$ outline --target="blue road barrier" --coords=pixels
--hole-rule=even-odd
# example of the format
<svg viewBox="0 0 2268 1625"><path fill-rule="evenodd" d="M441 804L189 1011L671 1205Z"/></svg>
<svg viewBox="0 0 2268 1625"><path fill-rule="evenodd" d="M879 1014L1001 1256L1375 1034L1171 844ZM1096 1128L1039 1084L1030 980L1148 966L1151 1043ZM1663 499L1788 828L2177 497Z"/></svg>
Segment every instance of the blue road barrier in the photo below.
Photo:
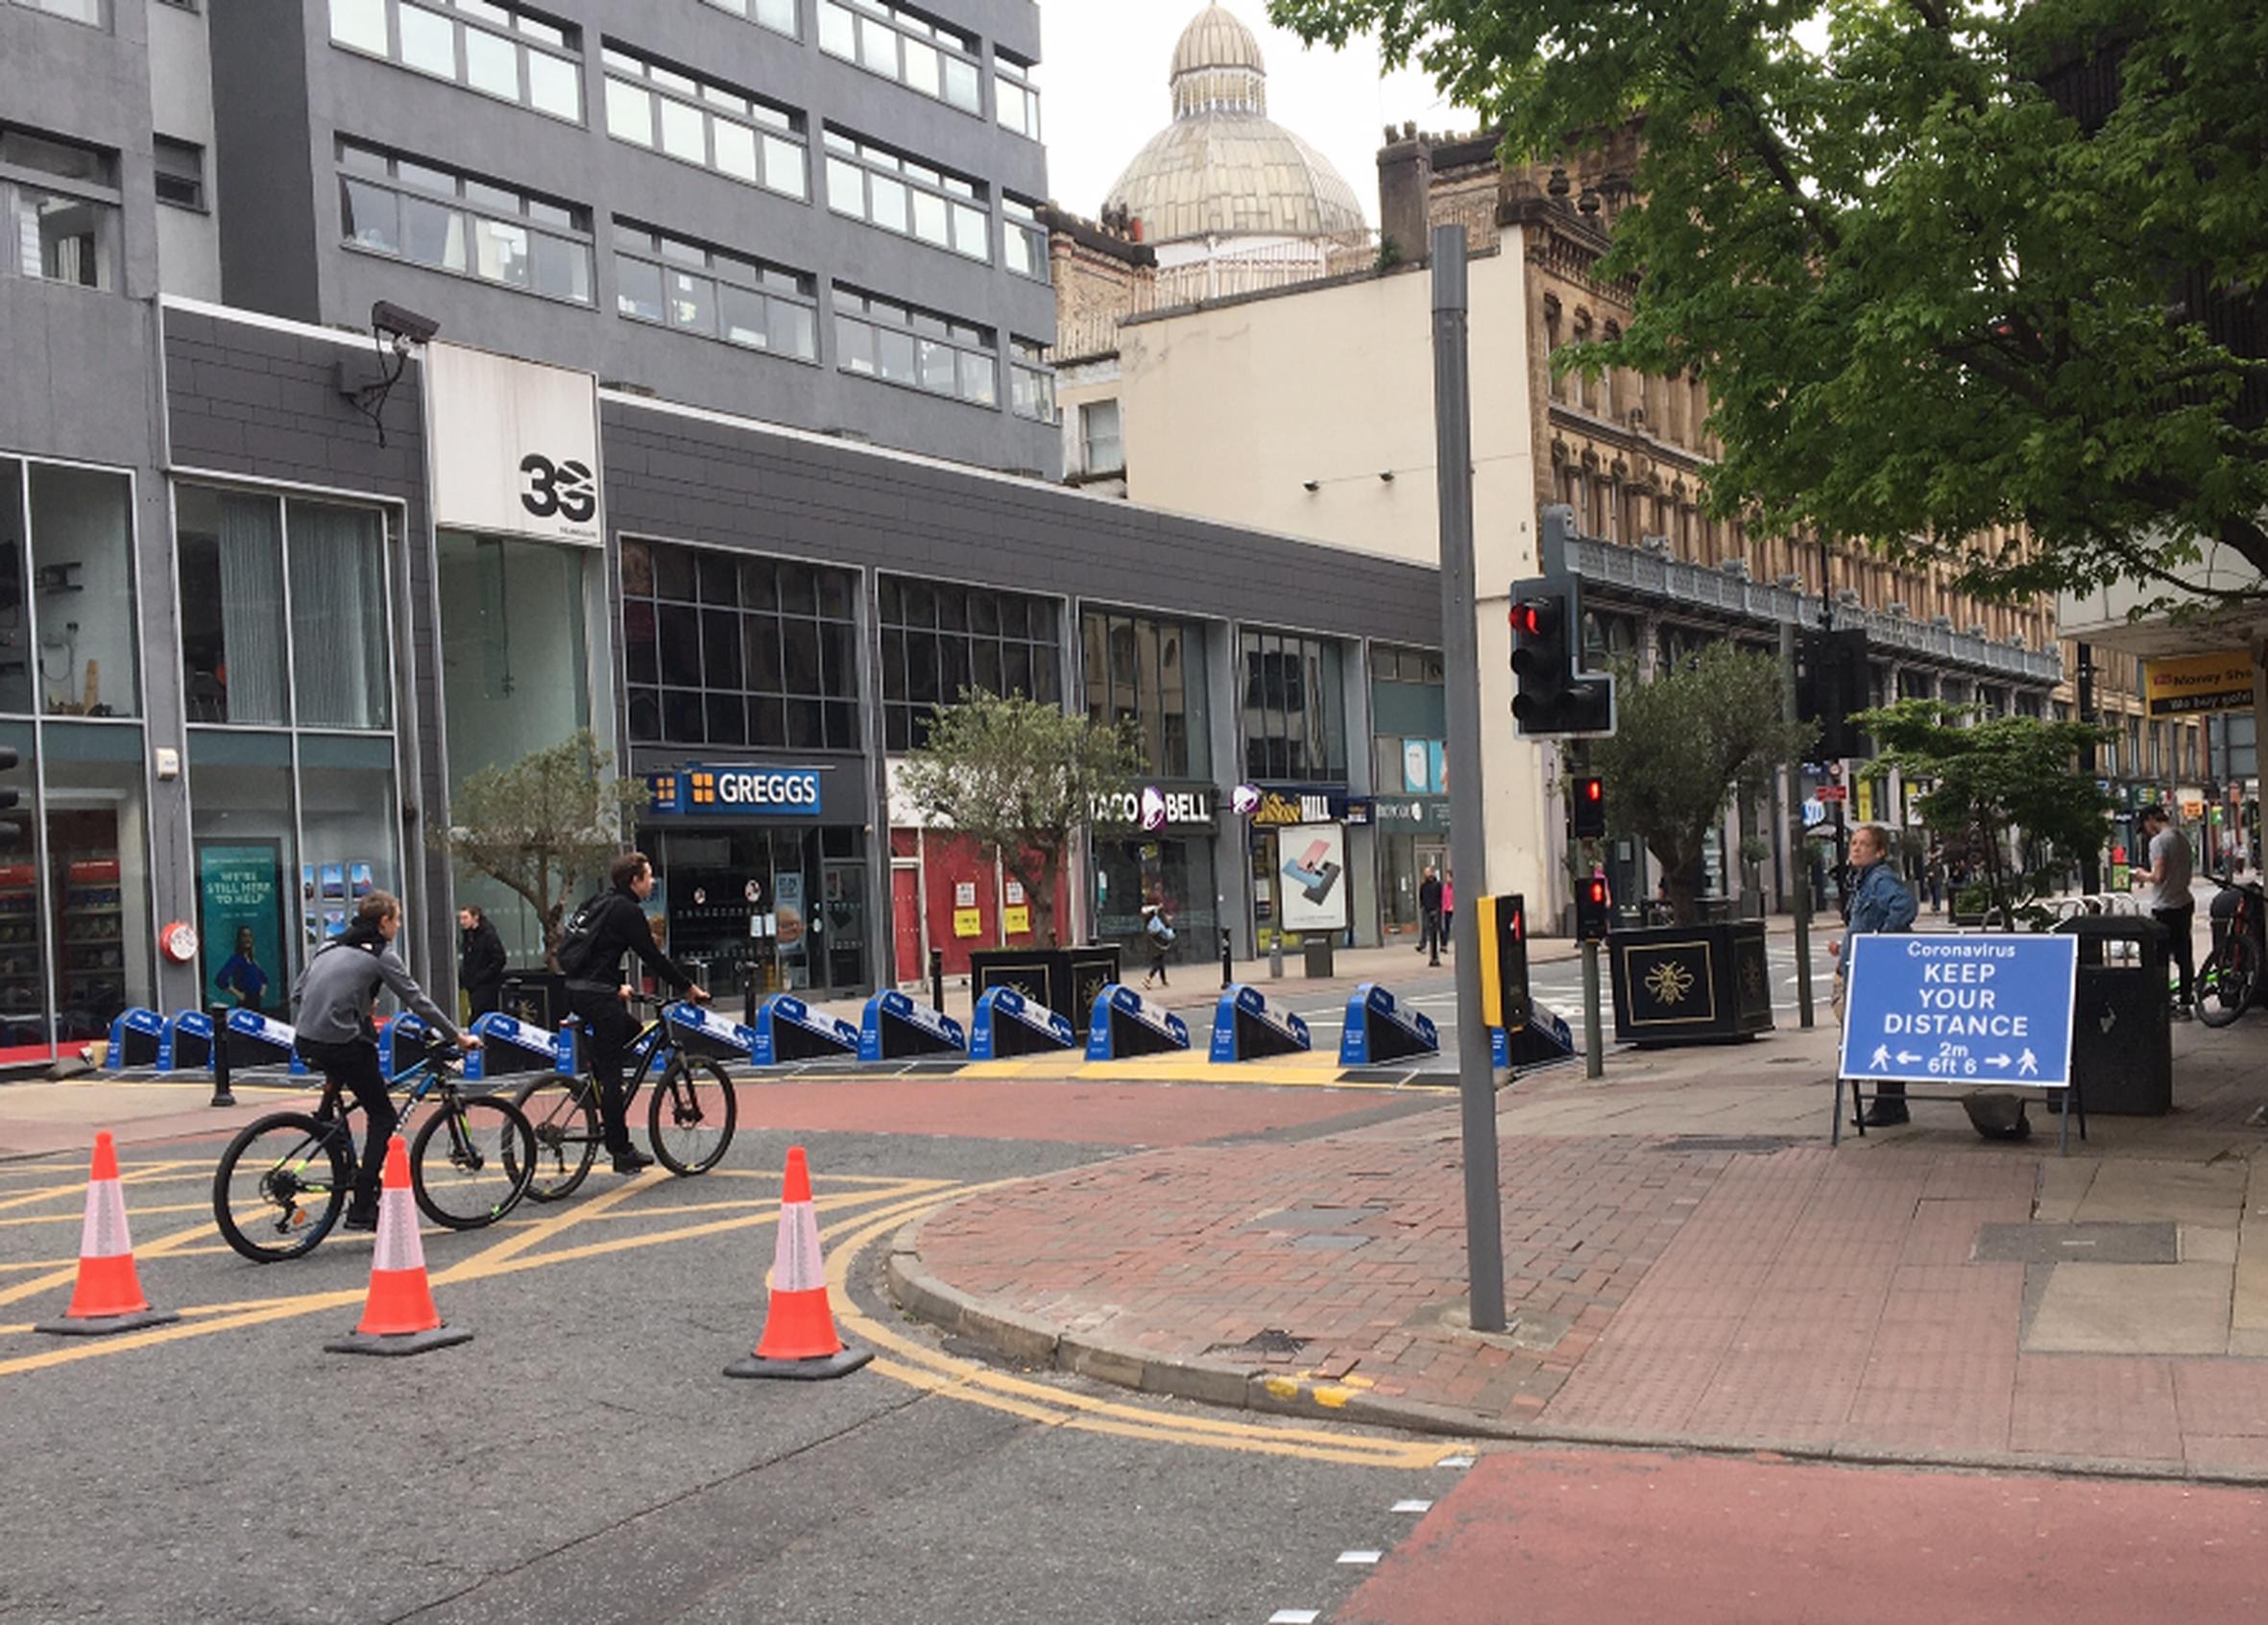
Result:
<svg viewBox="0 0 2268 1625"><path fill-rule="evenodd" d="M210 1016L201 1011L183 1009L166 1021L159 1044L156 1066L161 1072L208 1071L212 1065L212 1022Z"/></svg>
<svg viewBox="0 0 2268 1625"><path fill-rule="evenodd" d="M1294 1013L1271 1009L1263 992L1247 984L1236 984L1223 992L1217 1006L1209 1052L1210 1061L1222 1064L1311 1051L1312 1038L1307 1023Z"/></svg>
<svg viewBox="0 0 2268 1625"><path fill-rule="evenodd" d="M1188 1026L1182 1018L1145 999L1140 992L1120 982L1107 984L1097 996L1091 1009L1086 1059L1101 1060L1189 1050L1190 1044Z"/></svg>
<svg viewBox="0 0 2268 1625"><path fill-rule="evenodd" d="M790 994L774 994L757 1010L754 1025L757 1037L756 1063L765 1065L785 1061L856 1056L859 1042L859 1031L850 1024L811 1008L806 1002Z"/></svg>
<svg viewBox="0 0 2268 1625"><path fill-rule="evenodd" d="M286 1064L293 1075L305 1075L310 1069L296 1049L296 1030L288 1024L240 1007L228 1012L227 1023L232 1070L240 1071L253 1067Z"/></svg>
<svg viewBox="0 0 2268 1625"><path fill-rule="evenodd" d="M1074 1049L1079 1038L1068 1019L1028 998L1013 987L1001 986L987 989L977 1000L970 1035L970 1058L983 1060Z"/></svg>
<svg viewBox="0 0 2268 1625"><path fill-rule="evenodd" d="M1359 984L1347 1004L1339 1055L1341 1066L1367 1066L1439 1053L1438 1030L1429 1017L1401 1004L1388 990L1374 983Z"/></svg>
<svg viewBox="0 0 2268 1625"><path fill-rule="evenodd" d="M967 1053L968 1039L960 1024L929 1005L918 1004L905 994L893 989L878 992L865 1005L860 1028L858 1058L865 1063L929 1055Z"/></svg>

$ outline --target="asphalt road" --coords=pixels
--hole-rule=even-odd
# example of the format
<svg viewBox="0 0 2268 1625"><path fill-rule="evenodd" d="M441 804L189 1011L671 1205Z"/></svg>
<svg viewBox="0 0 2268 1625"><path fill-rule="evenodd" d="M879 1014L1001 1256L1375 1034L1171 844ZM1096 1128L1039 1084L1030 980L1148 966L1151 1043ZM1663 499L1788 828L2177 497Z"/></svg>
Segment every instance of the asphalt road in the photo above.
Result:
<svg viewBox="0 0 2268 1625"><path fill-rule="evenodd" d="M129 1150L127 1186L144 1286L180 1324L95 1342L36 1337L24 1322L60 1311L79 1231L78 1160L0 1164L0 1460L1 1620L461 1621L1243 1621L1339 1604L1366 1570L1340 1553L1389 1550L1417 1519L1395 1503L1435 1498L1460 1472L1435 1465L1453 1445L1217 1414L988 1363L901 1320L875 1291L883 1244L904 1219L973 1183L1093 1161L1160 1138L1319 1131L1336 1119L1433 1105L1334 1091L992 1084L954 1096L930 1083L746 1089L742 1132L724 1167L701 1180L595 1176L574 1200L472 1234L427 1233L427 1261L444 1316L476 1333L470 1345L401 1362L322 1353L357 1318L370 1243L335 1235L306 1260L254 1267L218 1243L205 1201L217 1143ZM783 1157L791 1137L808 1148L845 1334L881 1351L869 1369L829 1384L730 1382L719 1371L758 1336ZM901 1119L908 1132L787 1131L765 1123ZM1018 1138L968 1134L993 1117L1022 1117Z"/></svg>

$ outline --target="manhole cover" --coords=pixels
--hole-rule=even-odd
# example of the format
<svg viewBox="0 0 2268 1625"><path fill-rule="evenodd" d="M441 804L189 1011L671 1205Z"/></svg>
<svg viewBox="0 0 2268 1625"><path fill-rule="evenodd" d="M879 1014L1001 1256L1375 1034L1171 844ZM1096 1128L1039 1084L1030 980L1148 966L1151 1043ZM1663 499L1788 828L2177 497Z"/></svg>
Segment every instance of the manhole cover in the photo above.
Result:
<svg viewBox="0 0 2268 1625"><path fill-rule="evenodd" d="M1803 1143L1792 1137L1764 1135L1735 1136L1688 1135L1671 1138L1658 1143L1654 1149L1665 1152L1683 1153L1725 1152L1739 1154L1769 1154Z"/></svg>
<svg viewBox="0 0 2268 1625"><path fill-rule="evenodd" d="M1308 1341L1278 1328L1266 1328L1239 1344L1218 1344L1207 1348L1206 1353L1242 1353L1257 1355L1292 1355L1303 1349Z"/></svg>
<svg viewBox="0 0 2268 1625"><path fill-rule="evenodd" d="M2063 1224L1989 1224L1982 1225L1971 1257L1978 1262L2144 1264L2174 1264L2180 1262L2178 1225L2172 1222L2090 1222Z"/></svg>

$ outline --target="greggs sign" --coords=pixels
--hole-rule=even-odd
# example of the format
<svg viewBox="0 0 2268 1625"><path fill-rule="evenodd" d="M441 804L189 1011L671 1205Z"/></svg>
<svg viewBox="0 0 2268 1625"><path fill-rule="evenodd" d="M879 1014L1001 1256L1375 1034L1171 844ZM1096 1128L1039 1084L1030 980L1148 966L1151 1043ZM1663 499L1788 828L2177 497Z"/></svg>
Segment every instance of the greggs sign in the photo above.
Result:
<svg viewBox="0 0 2268 1625"><path fill-rule="evenodd" d="M822 809L821 770L808 767L723 766L688 764L679 769L648 775L654 813L789 817L816 817Z"/></svg>

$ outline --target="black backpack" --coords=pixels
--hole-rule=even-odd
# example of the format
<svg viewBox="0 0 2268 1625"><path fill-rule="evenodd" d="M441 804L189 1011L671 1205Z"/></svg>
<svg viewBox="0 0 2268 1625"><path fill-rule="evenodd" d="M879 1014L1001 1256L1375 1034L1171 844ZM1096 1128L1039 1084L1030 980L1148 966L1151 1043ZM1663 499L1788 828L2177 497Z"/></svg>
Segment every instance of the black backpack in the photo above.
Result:
<svg viewBox="0 0 2268 1625"><path fill-rule="evenodd" d="M598 946L598 920L609 894L601 892L587 899L566 922L556 955L556 961L563 976L570 980L584 979L594 968Z"/></svg>

